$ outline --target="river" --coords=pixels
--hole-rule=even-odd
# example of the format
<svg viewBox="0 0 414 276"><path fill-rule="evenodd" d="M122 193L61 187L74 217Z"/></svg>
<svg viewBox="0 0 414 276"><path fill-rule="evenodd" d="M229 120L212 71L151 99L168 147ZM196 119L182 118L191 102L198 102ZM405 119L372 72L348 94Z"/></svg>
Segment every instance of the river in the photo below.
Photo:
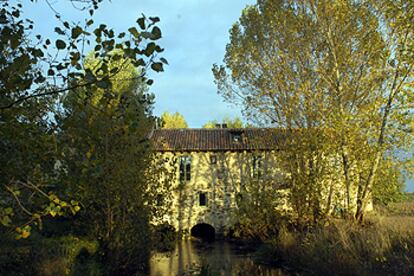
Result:
<svg viewBox="0 0 414 276"><path fill-rule="evenodd" d="M173 251L165 253L153 253L150 262L150 275L155 276L190 275L264 275L268 276L279 275L290 275L280 269L260 264L253 262L252 251L232 243L225 241L204 242L191 240L183 240L177 242Z"/></svg>

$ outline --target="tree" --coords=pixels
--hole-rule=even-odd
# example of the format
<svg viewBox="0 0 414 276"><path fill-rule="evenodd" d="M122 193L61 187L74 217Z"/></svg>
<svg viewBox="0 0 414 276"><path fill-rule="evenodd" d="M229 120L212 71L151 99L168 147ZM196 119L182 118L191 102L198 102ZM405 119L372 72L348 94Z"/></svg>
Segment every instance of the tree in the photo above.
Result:
<svg viewBox="0 0 414 276"><path fill-rule="evenodd" d="M259 119L270 125L286 128L291 137L284 146L284 162L292 176L293 198L305 200L297 206L315 206L307 210L317 215L322 193L335 194L335 186L322 184L339 163L323 161L330 156L341 160L341 170L335 182L340 181L346 193L348 210L358 202L356 217L360 220L370 197L370 192L376 180L377 169L385 152L395 150L393 143L403 147L410 138L404 137L411 114L409 105L410 99L409 86L412 79L412 53L410 49L413 37L411 23L412 5L403 1L396 4L386 1L303 1L259 0L257 4L246 8L238 22L234 24L230 32L230 42L226 47L225 66L213 65L213 72L220 92L226 100L243 106L248 119Z"/></svg>
<svg viewBox="0 0 414 276"><path fill-rule="evenodd" d="M226 124L228 128L244 128L245 126L242 120L238 117L236 117L233 119L229 117L225 117L222 121L222 123ZM212 120L214 121L210 121L203 125L203 128L215 128L217 124L221 124L216 120Z"/></svg>
<svg viewBox="0 0 414 276"><path fill-rule="evenodd" d="M188 125L183 116L183 115L177 112L173 114L172 114L168 112L164 112L161 116L161 128L171 129L178 128L188 128Z"/></svg>
<svg viewBox="0 0 414 276"><path fill-rule="evenodd" d="M109 69L123 65L123 70L117 75L122 81L113 80L112 88L103 89L96 86L71 90L66 96L64 102L64 111L58 119L61 130L59 134L60 147L62 151L62 169L61 178L65 190L76 196L82 208L77 222L88 235L99 242L102 261L110 273L134 273L147 258L150 247L150 238L149 223L152 215L150 206L154 200L150 191L159 188L156 181L151 181L152 177L157 177L158 172L150 167L152 163L152 153L148 136L155 122L151 115L152 95L147 92L147 86L139 76L141 72L135 68L133 64L123 59L108 64ZM99 61L90 55L85 61L86 67L92 70ZM151 176L147 173L151 169Z"/></svg>
<svg viewBox="0 0 414 276"><path fill-rule="evenodd" d="M382 61L384 61L380 69L383 73L381 81L379 84L379 91L384 99L379 109L380 117L379 124L375 134L374 157L369 167L366 181L362 184L359 195L360 205L359 203L355 216L357 220L362 220L364 213L364 208L375 184L378 170L384 157L384 151L390 148L394 140L402 140L406 142L405 135L409 134L408 144L412 146L412 138L411 133L406 130L412 123L412 110L414 79L414 55L413 51L414 43L414 32L413 23L414 3L403 1L373 1L378 13L380 22L383 23L384 32L384 36L387 43L386 54Z"/></svg>
<svg viewBox="0 0 414 276"><path fill-rule="evenodd" d="M139 74L134 77L150 86L154 81L145 77L149 69L160 73L166 60L157 56L164 50L156 42L161 36L161 31L156 25L160 18L143 16L137 19L137 27L130 27L127 32L118 33L104 24L94 24L93 15L101 0L80 1L68 0L77 3L79 8L90 13L83 23L76 24L68 22L48 3L58 22L54 29L59 38L55 39L31 34L35 23L28 18L22 18L23 4L2 1L0 11L0 76L0 128L1 174L0 217L2 224L10 229L16 229L19 237L28 237L31 225L35 223L41 227L41 217L75 213L80 210L76 200L71 201L66 190L62 192L63 200L54 192L59 185L56 171L62 158L57 147L56 136L61 127L50 117L60 108L56 101L66 92L80 91L90 87L93 92L98 88L109 89L126 64L120 62L118 67L108 66L121 59L139 69ZM93 46L93 54L99 61L92 70L84 61L87 57L85 53L86 45Z"/></svg>

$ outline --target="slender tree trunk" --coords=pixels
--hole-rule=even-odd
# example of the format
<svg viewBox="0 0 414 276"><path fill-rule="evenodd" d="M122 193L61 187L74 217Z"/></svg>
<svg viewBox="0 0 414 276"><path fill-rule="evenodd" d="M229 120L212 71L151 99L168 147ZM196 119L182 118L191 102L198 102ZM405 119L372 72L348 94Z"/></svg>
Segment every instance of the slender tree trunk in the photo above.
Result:
<svg viewBox="0 0 414 276"><path fill-rule="evenodd" d="M355 215L355 217L358 222L362 222L365 209L367 205L368 201L370 197L369 196L371 193L372 186L374 182L378 167L379 167L380 161L382 157L382 150L378 149L375 155L375 158L373 163L370 169L368 177L365 183L366 184L362 186L362 193L359 198L357 204L357 209Z"/></svg>
<svg viewBox="0 0 414 276"><path fill-rule="evenodd" d="M327 204L326 208L325 215L329 215L330 210L332 202L332 196L334 191L334 187L333 187L334 182L332 181L330 185L329 190Z"/></svg>
<svg viewBox="0 0 414 276"><path fill-rule="evenodd" d="M356 212L355 217L358 222L362 222L364 213L374 181L375 181L376 174L382 157L385 132L391 109L394 98L397 93L394 89L395 89L398 76L398 72L397 72L394 80L390 95L389 95L387 103L385 107L384 112L382 119L380 131L379 136L377 142L376 149L373 162L370 168L369 173L367 179L362 187L362 193L359 199Z"/></svg>
<svg viewBox="0 0 414 276"><path fill-rule="evenodd" d="M350 213L350 187L349 168L349 157L347 152L345 149L344 145L342 145L342 152L343 170L345 180L346 192L346 209L347 213Z"/></svg>

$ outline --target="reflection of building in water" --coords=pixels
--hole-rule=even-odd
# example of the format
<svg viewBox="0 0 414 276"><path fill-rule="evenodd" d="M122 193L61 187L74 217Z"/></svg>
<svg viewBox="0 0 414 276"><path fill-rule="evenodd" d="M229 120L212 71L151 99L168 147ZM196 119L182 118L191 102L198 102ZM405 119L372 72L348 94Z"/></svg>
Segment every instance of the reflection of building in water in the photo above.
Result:
<svg viewBox="0 0 414 276"><path fill-rule="evenodd" d="M252 128L239 129L217 128L215 129L156 129L152 134L151 139L159 157L164 160L163 164L174 176L171 183L173 203L171 211L165 216L164 221L169 223L177 230L183 233L189 233L193 227L199 224L208 224L214 227L216 233L224 233L235 223L233 213L237 205L237 200L243 200L241 192L246 191L249 183L255 183L264 187L264 191L272 192L280 203L282 208L288 209L285 198L289 190L289 176L281 171L277 153L282 150L284 141L288 138L285 130ZM332 202L343 201L344 192L332 196ZM343 185L339 180L333 177L328 180L338 186Z"/></svg>
<svg viewBox="0 0 414 276"><path fill-rule="evenodd" d="M199 257L194 250L193 244L188 240L177 242L174 252L169 253L155 253L152 257L150 263L150 267L151 271L150 275L158 275L162 276L171 275L181 275L185 272L197 271L199 269L200 261Z"/></svg>
<svg viewBox="0 0 414 276"><path fill-rule="evenodd" d="M255 264L246 252L241 252L235 245L222 241L211 243L199 243L188 240L181 240L176 243L175 251L166 253L155 253L152 257L150 263L150 276L201 275L267 275L271 276L276 275L287 275L279 269L269 267L259 264Z"/></svg>

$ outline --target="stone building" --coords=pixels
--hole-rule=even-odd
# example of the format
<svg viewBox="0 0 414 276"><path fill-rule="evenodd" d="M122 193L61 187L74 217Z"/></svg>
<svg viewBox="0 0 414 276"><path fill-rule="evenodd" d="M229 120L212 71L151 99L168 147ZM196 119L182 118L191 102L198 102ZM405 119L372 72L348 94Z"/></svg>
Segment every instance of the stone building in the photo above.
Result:
<svg viewBox="0 0 414 276"><path fill-rule="evenodd" d="M176 168L174 180L172 184L173 201L171 210L164 219L177 230L184 233L197 232L200 227L212 227L216 233L225 233L234 223L232 213L235 207L235 198L246 181L253 179L269 180L281 179L281 173L277 168L274 154L279 142L284 139L284 133L268 129L247 128L243 129L217 128L213 129L155 129L151 138L156 150L165 161L166 166L171 166L170 160L174 160L172 167Z"/></svg>
<svg viewBox="0 0 414 276"><path fill-rule="evenodd" d="M154 147L159 157L163 159L173 176L170 181L171 189L172 207L163 219L181 233L197 235L197 231L207 231L224 234L235 224L233 212L236 207L236 198L245 184L252 180L261 182L265 185L272 184L271 188L279 191L280 199L281 208L289 209L286 203L286 195L289 191L287 183L288 176L281 171L278 165L278 153L284 141L288 138L285 130L280 129L248 128L241 129L221 128L213 129L155 129L151 136ZM344 192L338 188L334 199L333 206L338 206L344 203ZM329 180L341 188L340 171Z"/></svg>

